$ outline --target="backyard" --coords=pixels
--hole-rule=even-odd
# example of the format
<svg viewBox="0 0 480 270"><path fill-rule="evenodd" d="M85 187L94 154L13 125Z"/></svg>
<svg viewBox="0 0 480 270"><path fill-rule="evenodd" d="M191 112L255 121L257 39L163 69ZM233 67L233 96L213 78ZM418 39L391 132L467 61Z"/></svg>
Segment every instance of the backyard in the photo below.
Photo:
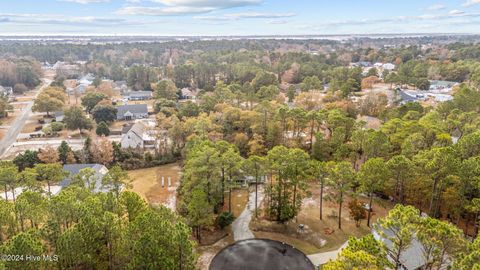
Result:
<svg viewBox="0 0 480 270"><path fill-rule="evenodd" d="M297 217L287 223L283 224L267 220L264 216L252 221L251 226L252 230L257 238L266 238L287 243L297 248L307 254L336 250L352 236L362 236L368 234L370 231L366 224L366 220L362 221L360 227L356 227L355 222L349 215L348 203L352 198L347 197L342 208L342 230L338 229L338 204L324 199L323 206L323 219L319 220L319 194L318 187L312 185L310 188L311 196L303 200L302 209ZM380 217L384 217L393 206L391 202L375 198L373 206L374 210L372 214L372 225ZM361 202L366 203L368 199L359 195L357 199ZM300 224L304 225L303 229L298 228Z"/></svg>
<svg viewBox="0 0 480 270"><path fill-rule="evenodd" d="M132 180L132 186L131 190L137 193L145 199L149 204L156 205L162 204L173 210L176 208L176 188L178 187L181 174L181 169L178 163L174 163L155 167L129 171L128 173ZM168 178L172 179L169 187ZM162 176L163 178L163 188L162 185Z"/></svg>

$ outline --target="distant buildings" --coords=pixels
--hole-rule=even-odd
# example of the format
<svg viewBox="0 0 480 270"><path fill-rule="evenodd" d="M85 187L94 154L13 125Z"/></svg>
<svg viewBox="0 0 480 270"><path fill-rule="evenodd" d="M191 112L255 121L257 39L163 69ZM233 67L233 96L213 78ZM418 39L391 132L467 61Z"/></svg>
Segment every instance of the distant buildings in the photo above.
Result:
<svg viewBox="0 0 480 270"><path fill-rule="evenodd" d="M130 105L126 105L118 106L117 109L117 120L127 120L127 121L131 120L147 118L148 116L148 108L147 104L134 104Z"/></svg>
<svg viewBox="0 0 480 270"><path fill-rule="evenodd" d="M13 88L11 87L5 87L0 85L0 96L4 95L5 96L9 96L13 94Z"/></svg>
<svg viewBox="0 0 480 270"><path fill-rule="evenodd" d="M450 92L453 88L455 86L459 85L459 83L451 81L432 80L430 80L430 86L429 90L432 91L444 93Z"/></svg>
<svg viewBox="0 0 480 270"><path fill-rule="evenodd" d="M124 97L128 100L134 101L147 100L148 100L153 98L153 94L152 91L129 91Z"/></svg>
<svg viewBox="0 0 480 270"><path fill-rule="evenodd" d="M197 91L193 91L188 88L184 88L182 89L181 90L181 94L180 99L187 100L195 100L197 95L196 92Z"/></svg>
<svg viewBox="0 0 480 270"><path fill-rule="evenodd" d="M436 102L445 102L453 99L453 96L449 94L444 94L432 91L422 91L408 90L398 89L396 90L399 95L400 99L400 103L403 104L410 102L417 102L430 100Z"/></svg>
<svg viewBox="0 0 480 270"><path fill-rule="evenodd" d="M58 75L62 75L68 78L69 77L73 77L78 76L81 72L80 66L76 64L69 64L65 62L61 62L59 61L55 63L51 68L52 69L56 70L56 71Z"/></svg>
<svg viewBox="0 0 480 270"><path fill-rule="evenodd" d="M374 67L380 70L386 70L390 71L394 70L396 66L394 64L390 63L376 63L375 62Z"/></svg>
<svg viewBox="0 0 480 270"><path fill-rule="evenodd" d="M128 88L127 83L126 81L116 81L114 82L113 83L113 89L116 91L121 92L119 93L124 94L128 92Z"/></svg>

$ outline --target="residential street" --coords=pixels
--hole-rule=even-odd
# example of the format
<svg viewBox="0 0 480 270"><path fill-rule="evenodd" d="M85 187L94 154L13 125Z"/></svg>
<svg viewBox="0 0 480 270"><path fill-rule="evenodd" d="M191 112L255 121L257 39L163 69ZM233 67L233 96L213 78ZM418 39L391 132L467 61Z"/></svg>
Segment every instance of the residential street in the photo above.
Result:
<svg viewBox="0 0 480 270"><path fill-rule="evenodd" d="M249 200L247 205L245 209L240 216L236 218L232 225L233 235L235 241L254 238L253 232L249 229L249 224L255 209L255 189L249 194ZM258 188L258 193L257 206L260 205L264 197L264 193L263 186L259 185Z"/></svg>
<svg viewBox="0 0 480 270"><path fill-rule="evenodd" d="M21 131L32 112L32 108L34 100L27 102L27 105L23 109L21 113L15 120L11 125L9 129L2 140L0 140L0 157L4 157L3 156L16 140L17 137ZM38 94L51 84L52 81L48 79L43 79L43 84L36 93L35 98L39 95Z"/></svg>

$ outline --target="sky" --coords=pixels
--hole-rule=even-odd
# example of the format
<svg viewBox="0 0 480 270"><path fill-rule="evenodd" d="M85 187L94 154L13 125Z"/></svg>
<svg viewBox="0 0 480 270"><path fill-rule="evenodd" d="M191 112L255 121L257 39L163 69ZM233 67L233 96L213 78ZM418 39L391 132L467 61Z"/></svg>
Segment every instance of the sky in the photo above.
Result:
<svg viewBox="0 0 480 270"><path fill-rule="evenodd" d="M416 33L473 33L480 34L480 0L254 0L0 0L0 35L47 35L51 34L64 35L145 35L188 36L269 35L310 35Z"/></svg>

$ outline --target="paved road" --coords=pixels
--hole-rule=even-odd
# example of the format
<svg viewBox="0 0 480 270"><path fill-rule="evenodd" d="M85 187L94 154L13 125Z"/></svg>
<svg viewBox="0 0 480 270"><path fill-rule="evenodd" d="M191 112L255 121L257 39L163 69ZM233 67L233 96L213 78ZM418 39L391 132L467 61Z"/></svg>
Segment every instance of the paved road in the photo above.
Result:
<svg viewBox="0 0 480 270"><path fill-rule="evenodd" d="M249 224L255 209L255 189L249 195L249 200L247 206L238 218L236 218L232 225L233 235L235 241L254 238L254 234L252 232L249 228ZM258 186L258 194L257 205L260 205L264 197L263 186Z"/></svg>
<svg viewBox="0 0 480 270"><path fill-rule="evenodd" d="M22 109L22 113L15 120L11 125L4 137L0 142L0 157L2 157L5 153L11 146L15 142L17 137L32 113L33 99ZM52 81L44 78L44 83L40 88L35 97L36 98L40 92L50 85Z"/></svg>

